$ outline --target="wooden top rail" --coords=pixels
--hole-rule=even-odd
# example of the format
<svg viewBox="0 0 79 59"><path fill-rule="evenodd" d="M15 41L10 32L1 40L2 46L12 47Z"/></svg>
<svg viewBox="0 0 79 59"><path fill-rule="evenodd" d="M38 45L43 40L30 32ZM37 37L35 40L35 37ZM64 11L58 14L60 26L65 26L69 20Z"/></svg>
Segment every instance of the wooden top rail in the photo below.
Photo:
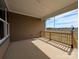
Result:
<svg viewBox="0 0 79 59"><path fill-rule="evenodd" d="M40 31L42 32L46 32L50 33L48 32L52 33L63 34L71 35L71 32L67 32L59 31Z"/></svg>

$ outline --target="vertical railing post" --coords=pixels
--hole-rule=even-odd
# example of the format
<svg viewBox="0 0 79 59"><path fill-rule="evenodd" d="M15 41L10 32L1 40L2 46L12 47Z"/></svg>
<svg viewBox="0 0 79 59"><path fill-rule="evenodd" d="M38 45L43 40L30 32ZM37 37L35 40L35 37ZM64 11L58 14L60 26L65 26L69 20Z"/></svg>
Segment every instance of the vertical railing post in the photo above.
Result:
<svg viewBox="0 0 79 59"><path fill-rule="evenodd" d="M70 37L69 39L70 34L66 34L67 38L67 45L68 43L70 45L69 41L70 43Z"/></svg>
<svg viewBox="0 0 79 59"><path fill-rule="evenodd" d="M46 31L44 31L43 36L44 34L44 38L45 36Z"/></svg>
<svg viewBox="0 0 79 59"><path fill-rule="evenodd" d="M70 38L68 37L71 35L67 34L67 44L71 44L69 42Z"/></svg>
<svg viewBox="0 0 79 59"><path fill-rule="evenodd" d="M50 34L50 38L49 38L51 41L51 32L49 32Z"/></svg>
<svg viewBox="0 0 79 59"><path fill-rule="evenodd" d="M40 38L41 36L41 30L40 32Z"/></svg>
<svg viewBox="0 0 79 59"><path fill-rule="evenodd" d="M61 34L61 43L62 41L62 32Z"/></svg>
<svg viewBox="0 0 79 59"><path fill-rule="evenodd" d="M73 48L73 34L74 26L71 31L71 48Z"/></svg>

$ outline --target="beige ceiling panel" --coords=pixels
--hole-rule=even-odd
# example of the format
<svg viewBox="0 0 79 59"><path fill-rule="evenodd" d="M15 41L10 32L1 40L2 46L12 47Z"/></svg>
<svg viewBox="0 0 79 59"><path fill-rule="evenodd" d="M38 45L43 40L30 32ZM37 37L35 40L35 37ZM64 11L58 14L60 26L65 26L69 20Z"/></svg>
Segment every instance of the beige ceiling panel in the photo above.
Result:
<svg viewBox="0 0 79 59"><path fill-rule="evenodd" d="M44 17L45 16L58 10L71 4L75 2L76 1L78 0L5 0L8 7L9 11L21 14L35 17L40 18Z"/></svg>

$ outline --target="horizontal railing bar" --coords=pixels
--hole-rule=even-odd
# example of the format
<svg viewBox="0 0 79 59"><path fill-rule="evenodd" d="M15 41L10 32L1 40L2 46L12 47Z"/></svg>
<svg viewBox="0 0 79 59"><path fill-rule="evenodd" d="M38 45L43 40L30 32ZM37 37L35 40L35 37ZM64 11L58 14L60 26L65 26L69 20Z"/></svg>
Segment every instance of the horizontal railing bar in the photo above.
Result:
<svg viewBox="0 0 79 59"><path fill-rule="evenodd" d="M43 32L53 33L62 34L67 34L71 35L71 33L67 32L54 32L50 31L52 32L48 31L40 31Z"/></svg>

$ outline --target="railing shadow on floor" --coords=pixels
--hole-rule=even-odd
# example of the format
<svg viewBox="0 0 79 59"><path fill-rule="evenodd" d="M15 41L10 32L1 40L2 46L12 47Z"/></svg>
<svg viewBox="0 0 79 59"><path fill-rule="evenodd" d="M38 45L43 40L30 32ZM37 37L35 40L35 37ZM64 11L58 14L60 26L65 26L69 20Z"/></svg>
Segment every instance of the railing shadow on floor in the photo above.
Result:
<svg viewBox="0 0 79 59"><path fill-rule="evenodd" d="M50 31L41 31L40 35L41 34L40 37L47 38L45 40L41 40L52 45L68 53L68 55L71 55L73 49L73 31L67 33L67 32L50 32ZM56 44L53 44L53 42L52 41L54 41L54 43L57 43L58 46L56 46ZM60 48L63 47L63 48ZM60 46L62 46L60 47ZM46 40L47 39L47 40ZM58 45L59 44L59 45Z"/></svg>

